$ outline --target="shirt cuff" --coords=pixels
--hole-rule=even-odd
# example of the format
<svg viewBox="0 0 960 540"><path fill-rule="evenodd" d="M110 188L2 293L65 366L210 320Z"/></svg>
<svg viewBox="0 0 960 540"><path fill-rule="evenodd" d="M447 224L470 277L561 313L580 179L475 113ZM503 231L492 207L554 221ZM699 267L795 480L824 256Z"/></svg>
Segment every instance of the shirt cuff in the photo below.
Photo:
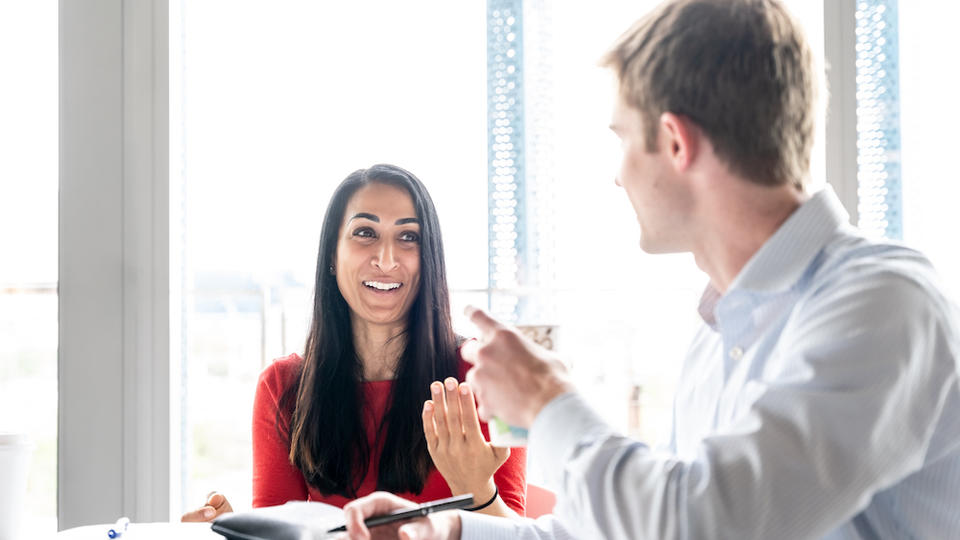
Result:
<svg viewBox="0 0 960 540"><path fill-rule="evenodd" d="M609 435L615 431L595 412L591 409L582 396L573 392L560 395L545 406L533 421L528 437L528 467L535 468L537 477L544 479L545 487L558 493L562 490L563 476L567 461L571 458L579 446Z"/></svg>
<svg viewBox="0 0 960 540"><path fill-rule="evenodd" d="M514 526L514 520L507 518L498 517L464 511L460 511L461 529L460 540L516 540L517 536Z"/></svg>

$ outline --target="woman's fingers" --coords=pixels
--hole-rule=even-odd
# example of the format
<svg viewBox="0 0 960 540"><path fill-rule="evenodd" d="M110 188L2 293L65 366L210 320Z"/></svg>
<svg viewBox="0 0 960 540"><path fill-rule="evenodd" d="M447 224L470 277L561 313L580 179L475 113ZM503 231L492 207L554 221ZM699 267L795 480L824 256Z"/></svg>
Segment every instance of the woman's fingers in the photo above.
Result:
<svg viewBox="0 0 960 540"><path fill-rule="evenodd" d="M461 413L460 400L458 397L458 382L454 377L449 377L444 380L445 394L445 402L447 410L448 424L451 438L462 438L464 431L464 426L461 419Z"/></svg>
<svg viewBox="0 0 960 540"><path fill-rule="evenodd" d="M468 383L460 383L458 391L458 399L461 412L464 432L466 439L472 443L476 443L485 442L480 426L480 424L475 405L473 393Z"/></svg>
<svg viewBox="0 0 960 540"><path fill-rule="evenodd" d="M181 522L204 522L209 521L216 516L216 510L211 506L203 506L203 507L184 513L181 517Z"/></svg>
<svg viewBox="0 0 960 540"><path fill-rule="evenodd" d="M208 498L207 505L213 507L217 516L224 513L233 511L232 507L225 496L224 494L213 492Z"/></svg>
<svg viewBox="0 0 960 540"><path fill-rule="evenodd" d="M436 424L437 432L441 444L449 440L449 433L447 412L447 408L445 403L444 390L443 386L438 380L431 384L431 390L432 400L434 404L434 420Z"/></svg>
<svg viewBox="0 0 960 540"><path fill-rule="evenodd" d="M201 507L183 514L181 518L181 522L203 522L210 521L217 516L224 513L233 511L230 504L224 495L216 492L211 492L207 498L206 504Z"/></svg>
<svg viewBox="0 0 960 540"><path fill-rule="evenodd" d="M437 430L434 419L435 403L431 400L427 400L424 404L422 415L423 427L426 440L428 444L428 448L432 450L437 447L439 440L437 434Z"/></svg>
<svg viewBox="0 0 960 540"><path fill-rule="evenodd" d="M224 495L216 492L212 492L208 497L206 504L218 510L226 503L226 499Z"/></svg>

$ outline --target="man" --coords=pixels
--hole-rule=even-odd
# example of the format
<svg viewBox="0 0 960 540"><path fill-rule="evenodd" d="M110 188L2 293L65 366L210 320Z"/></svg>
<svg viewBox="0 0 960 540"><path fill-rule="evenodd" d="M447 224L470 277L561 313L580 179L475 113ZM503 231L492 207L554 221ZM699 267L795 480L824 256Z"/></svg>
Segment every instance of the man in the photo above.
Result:
<svg viewBox="0 0 960 540"><path fill-rule="evenodd" d="M485 418L494 416L530 430L528 460L559 493L554 516L526 522L499 521L464 512L441 514L404 525L399 532L421 538L830 538L960 538L960 381L957 318L925 257L905 247L866 240L845 222L849 219L831 190L806 194L817 85L810 50L800 30L777 0L670 0L633 26L615 45L603 61L618 75L619 89L611 127L622 140L623 158L618 180L636 211L645 252L691 252L710 280L698 309L704 322L688 352L676 397L670 453L661 454L614 431L578 396L559 362L480 310L470 313L481 332L481 345L467 354L475 366L468 375ZM347 506L352 537L367 538L362 518L408 504L388 496L374 495Z"/></svg>

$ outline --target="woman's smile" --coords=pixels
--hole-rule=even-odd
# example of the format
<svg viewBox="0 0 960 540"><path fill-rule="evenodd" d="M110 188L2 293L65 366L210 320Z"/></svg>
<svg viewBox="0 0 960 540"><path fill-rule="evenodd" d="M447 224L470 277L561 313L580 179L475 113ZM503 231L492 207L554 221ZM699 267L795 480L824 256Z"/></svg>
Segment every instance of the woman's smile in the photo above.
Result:
<svg viewBox="0 0 960 540"><path fill-rule="evenodd" d="M377 292L384 293L388 293L393 292L403 286L403 283L399 282L375 281L371 280L369 281L364 281L363 285Z"/></svg>

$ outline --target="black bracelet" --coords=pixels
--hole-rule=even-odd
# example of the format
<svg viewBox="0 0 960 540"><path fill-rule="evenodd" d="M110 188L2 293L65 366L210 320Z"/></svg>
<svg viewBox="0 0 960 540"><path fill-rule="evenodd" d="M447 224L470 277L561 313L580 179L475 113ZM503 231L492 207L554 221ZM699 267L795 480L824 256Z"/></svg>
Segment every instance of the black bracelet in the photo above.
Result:
<svg viewBox="0 0 960 540"><path fill-rule="evenodd" d="M486 502L480 505L472 507L466 508L463 510L470 511L476 511L481 510L489 506L497 499L499 491L498 492L498 487L495 486L495 491L492 497Z"/></svg>

